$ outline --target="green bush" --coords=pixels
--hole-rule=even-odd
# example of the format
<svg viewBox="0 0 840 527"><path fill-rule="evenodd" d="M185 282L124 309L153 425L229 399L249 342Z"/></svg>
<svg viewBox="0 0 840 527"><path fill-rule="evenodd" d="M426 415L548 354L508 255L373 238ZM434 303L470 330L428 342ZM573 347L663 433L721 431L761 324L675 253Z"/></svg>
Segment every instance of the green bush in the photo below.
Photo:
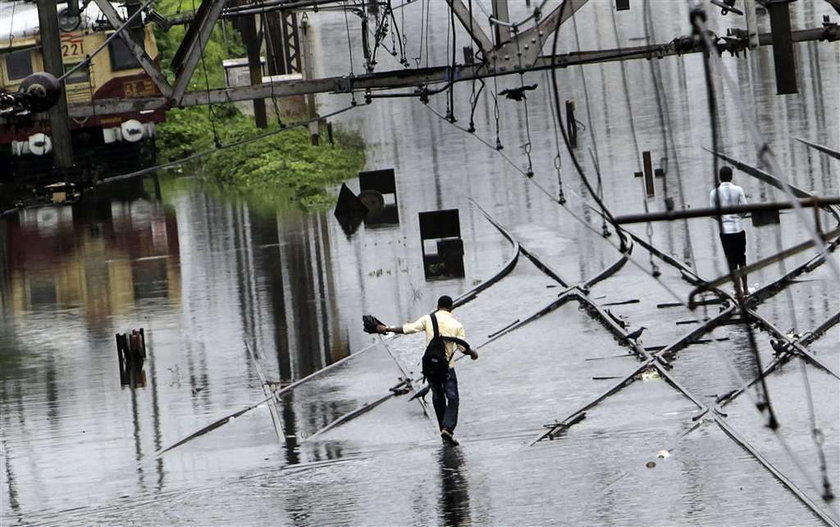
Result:
<svg viewBox="0 0 840 527"><path fill-rule="evenodd" d="M222 134L224 144L231 144L267 132L275 132L266 138L222 151L213 155L205 162L204 179L213 181L227 190L266 203L291 203L305 208L321 206L332 202L333 198L327 191L328 186L355 176L364 165L364 149L358 134L341 132L335 136L335 145L311 146L307 128L281 129L278 124L266 131L258 130L249 119L236 119Z"/></svg>
<svg viewBox="0 0 840 527"><path fill-rule="evenodd" d="M194 154L211 150L216 144L231 145L268 133L277 132L262 139L226 148L202 158L194 164L203 181L211 183L227 195L238 195L271 207L288 203L306 208L330 203L333 198L327 193L327 187L357 174L364 164L364 143L358 134L340 131L335 134L335 145L311 146L307 128L281 130L277 123L267 130L258 129L251 118L243 115L231 104L168 110L165 122L157 127L158 161L162 163L184 159ZM190 85L190 91L224 87L224 76L222 61L230 56L241 57L246 53L240 36L228 22L224 33L219 23L213 31L204 53L203 63L199 63ZM184 34L184 26L174 26L167 32L156 28L156 37L163 65L169 65ZM195 8L199 0L158 0L155 8L168 17ZM175 77L171 71L166 71L169 78Z"/></svg>

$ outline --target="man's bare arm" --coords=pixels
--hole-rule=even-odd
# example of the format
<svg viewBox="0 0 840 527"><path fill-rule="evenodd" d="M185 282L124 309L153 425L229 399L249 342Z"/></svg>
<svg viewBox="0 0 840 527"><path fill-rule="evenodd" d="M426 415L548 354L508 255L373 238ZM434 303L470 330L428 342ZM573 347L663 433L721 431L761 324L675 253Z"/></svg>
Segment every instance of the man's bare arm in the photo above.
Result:
<svg viewBox="0 0 840 527"><path fill-rule="evenodd" d="M390 332L392 333L396 333L400 334L404 333L402 326L394 326L392 327L384 325L377 326L377 331L381 334L385 334Z"/></svg>

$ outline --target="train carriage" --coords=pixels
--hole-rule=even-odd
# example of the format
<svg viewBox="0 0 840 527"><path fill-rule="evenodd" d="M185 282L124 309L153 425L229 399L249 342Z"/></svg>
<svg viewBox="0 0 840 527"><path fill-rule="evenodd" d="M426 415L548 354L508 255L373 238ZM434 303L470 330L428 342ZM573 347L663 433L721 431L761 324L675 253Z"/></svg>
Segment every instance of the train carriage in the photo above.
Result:
<svg viewBox="0 0 840 527"><path fill-rule="evenodd" d="M93 57L89 65L81 67L67 77L63 85L71 116L83 113L88 115L71 119L71 133L75 168L60 174L53 167L50 124L46 114L0 115L0 185L17 188L40 188L68 178L79 184L89 183L107 176L135 170L153 164L155 160L154 140L155 124L164 120L166 114L162 110L103 115L96 115L92 103L97 100L118 98L127 99L157 96L160 92L121 39L116 37L108 44L107 49ZM26 76L44 69L41 51L37 7L33 2L0 2L0 91L16 92ZM58 4L61 48L65 72L70 70L103 44L114 31L94 2L89 2L78 18L66 17L67 9ZM146 51L153 60L158 61L158 52L151 24L134 29L141 38ZM125 17L125 10L115 5L119 12ZM85 107L85 112L72 111Z"/></svg>

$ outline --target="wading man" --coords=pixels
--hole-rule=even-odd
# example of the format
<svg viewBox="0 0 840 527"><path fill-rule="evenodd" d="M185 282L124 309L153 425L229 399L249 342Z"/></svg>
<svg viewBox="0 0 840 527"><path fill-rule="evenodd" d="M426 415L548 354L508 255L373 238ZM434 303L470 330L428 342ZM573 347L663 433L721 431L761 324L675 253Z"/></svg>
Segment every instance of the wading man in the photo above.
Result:
<svg viewBox="0 0 840 527"><path fill-rule="evenodd" d="M457 424L459 405L458 383L454 367L455 357L455 350L459 347L474 360L478 358L478 353L460 346L454 342L444 341L446 366L441 379L434 380L426 374L433 396L433 404L441 433L441 438L447 443L453 445L459 444L453 436ZM425 331L427 345L435 336L435 325L440 336L447 337L465 338L464 326L452 316L453 300L448 296L441 296L438 301L436 311L430 315L425 315L416 321L399 326L390 327L383 325L378 326L378 331L383 334L388 332L409 334Z"/></svg>
<svg viewBox="0 0 840 527"><path fill-rule="evenodd" d="M746 236L742 224L742 214L724 214L719 216L720 226L720 238L730 271L735 272L738 268L746 267ZM747 201L743 190L740 186L732 184L732 169L728 166L722 166L719 170L720 185L710 192L710 207L717 208L733 207L740 205L746 205ZM737 296L748 295L747 276L744 274L733 280Z"/></svg>

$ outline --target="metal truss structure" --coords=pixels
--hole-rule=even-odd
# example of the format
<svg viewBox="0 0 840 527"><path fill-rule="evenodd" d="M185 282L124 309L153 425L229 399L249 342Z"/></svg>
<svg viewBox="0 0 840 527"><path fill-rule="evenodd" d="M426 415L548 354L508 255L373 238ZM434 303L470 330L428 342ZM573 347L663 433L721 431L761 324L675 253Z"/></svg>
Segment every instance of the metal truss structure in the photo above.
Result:
<svg viewBox="0 0 840 527"><path fill-rule="evenodd" d="M342 5L335 0L282 1L270 0L230 3L225 0L203 0L194 14L181 20L189 26L169 68L176 73L171 84L129 31L121 31L120 36L160 90L162 96L128 100L114 99L97 101L92 104L70 105L69 114L73 117L140 111L319 93L348 93L413 88L407 95L421 95L432 85L583 64L670 56L704 51L703 39L696 35L680 36L668 42L615 49L593 50L553 55L543 54L545 45L562 25L586 4L589 0L567 0L546 14L536 11L524 28L507 22L507 0L493 0L493 40L462 0L446 0L448 6L471 39L476 50L473 62L328 77L254 83L250 86L196 91L186 91L215 24L222 18L228 19L259 14L279 15L266 24L267 37L275 40L274 47L283 49L270 58L271 75L302 71L296 11ZM787 20L786 31L775 28L771 33L758 34L753 26L717 40L717 51L735 53L759 46L774 45L774 53L791 47L793 42L816 40L835 41L840 39L840 25L827 23L818 28L790 31L787 0L759 0L772 15L772 20ZM107 0L94 0L113 27L118 28L125 23ZM754 10L755 0L745 0ZM833 0L827 0L840 9Z"/></svg>

